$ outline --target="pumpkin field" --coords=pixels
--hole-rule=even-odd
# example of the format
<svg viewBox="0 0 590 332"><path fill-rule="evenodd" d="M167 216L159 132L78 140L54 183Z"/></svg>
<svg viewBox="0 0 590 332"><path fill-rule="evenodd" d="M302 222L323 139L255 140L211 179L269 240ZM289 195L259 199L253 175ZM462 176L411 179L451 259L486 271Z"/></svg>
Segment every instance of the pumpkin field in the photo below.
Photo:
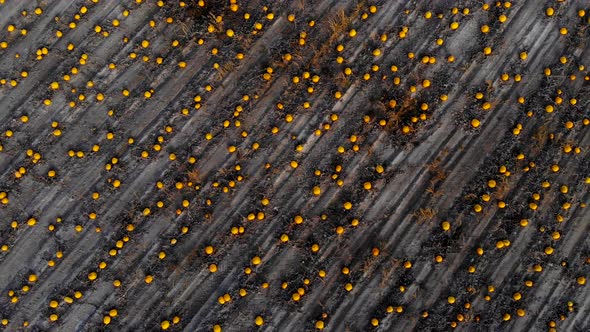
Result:
<svg viewBox="0 0 590 332"><path fill-rule="evenodd" d="M590 122L590 2L581 0L198 0L0 0L0 330L5 331L495 331L590 331Z"/></svg>

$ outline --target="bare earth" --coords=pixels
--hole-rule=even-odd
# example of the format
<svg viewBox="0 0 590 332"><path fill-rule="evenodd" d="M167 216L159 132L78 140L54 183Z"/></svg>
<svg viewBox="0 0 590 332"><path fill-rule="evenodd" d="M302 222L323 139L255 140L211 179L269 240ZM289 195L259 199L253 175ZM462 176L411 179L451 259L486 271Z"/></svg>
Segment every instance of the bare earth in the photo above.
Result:
<svg viewBox="0 0 590 332"><path fill-rule="evenodd" d="M455 1L381 0L171 1L139 0L0 0L0 328L9 331L413 331L590 331L590 207L590 76L590 3L579 0Z"/></svg>

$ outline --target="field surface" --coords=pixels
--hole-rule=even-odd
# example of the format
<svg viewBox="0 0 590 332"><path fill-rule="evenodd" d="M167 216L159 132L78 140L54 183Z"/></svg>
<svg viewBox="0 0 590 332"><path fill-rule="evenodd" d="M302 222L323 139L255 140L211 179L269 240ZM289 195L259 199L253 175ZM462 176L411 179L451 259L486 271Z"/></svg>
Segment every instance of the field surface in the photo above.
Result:
<svg viewBox="0 0 590 332"><path fill-rule="evenodd" d="M0 329L7 331L570 331L590 331L590 158L590 3L579 0L454 1L382 0L205 0L201 1L109 0L0 0Z"/></svg>

